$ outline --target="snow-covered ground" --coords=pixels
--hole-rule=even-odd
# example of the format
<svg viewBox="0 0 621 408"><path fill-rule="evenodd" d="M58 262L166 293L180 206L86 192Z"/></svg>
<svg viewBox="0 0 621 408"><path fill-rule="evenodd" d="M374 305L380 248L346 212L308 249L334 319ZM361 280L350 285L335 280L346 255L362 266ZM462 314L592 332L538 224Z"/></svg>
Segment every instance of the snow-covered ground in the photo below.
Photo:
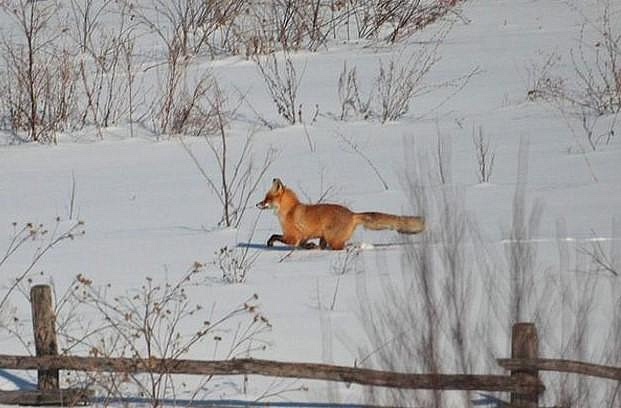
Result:
<svg viewBox="0 0 621 408"><path fill-rule="evenodd" d="M620 244L612 229L613 219L621 220L621 141L618 136L591 152L578 120L564 118L547 104L529 101L529 68L553 50L565 56L576 46L583 16L563 1L479 0L465 2L462 14L439 48L440 59L424 80L429 84L444 83L479 68L463 89L436 108L453 90L445 87L412 100L409 112L400 120L383 124L375 120L338 120L337 78L345 63L357 67L361 88L369 90L380 59L411 53L422 45L412 40L396 47L364 47L358 44L334 44L327 50L293 53L293 61L303 74L297 100L303 105L305 124L287 125L277 114L254 62L238 57L196 61L197 70L211 70L221 86L233 96L236 88L247 95L228 131L233 158L252 130L252 154L258 164L270 149L277 149L276 157L252 198L238 229L218 227L222 211L218 201L177 138L156 138L140 127L132 139L126 126L106 130L103 142L84 130L79 139L65 133L57 145L21 144L0 147L0 248L7 248L13 230L10 223L41 223L51 229L60 217L60 230L71 224L72 179L75 183L73 218L85 221L85 235L64 241L44 256L33 271L32 282L52 283L57 293L64 293L78 273L93 281L92 287L106 287L111 297L138 291L148 277L159 283L178 281L196 261L206 264L197 277L200 284L189 289L191 303L205 307L196 317L186 318L181 326L189 333L201 325L196 322L214 319L257 293L260 311L272 326L259 334L254 343L268 345L250 355L257 358L352 365L374 347L365 330L365 306L390 307L385 282L406 282L409 268L406 245L377 246L407 241L395 233L357 230L351 241L360 251L269 251L260 247L280 227L274 214L254 208L276 176L307 200L317 200L327 191L327 201L343 203L355 210L418 214L424 212L431 232L438 232L447 216L412 199L406 176L417 172L431 197L448 190L450 208L463 209L476 224L477 238L493 260L498 287L510 285L505 251L510 244L520 145L527 151L527 171L524 176L527 210L536 202L543 206L540 224L528 237L538 252L533 266L537 289L526 307L525 318L548 323L542 330L542 354L566 350L564 316L584 293L581 282L589 263L576 254L598 242L605 251ZM207 398L255 399L266 392L279 394L273 400L365 403L362 388L305 381L274 382L264 378L251 378L244 389L243 378L213 379ZM598 359L615 314L619 314L620 278L600 271L596 280L592 322L586 355ZM243 283L224 283L214 260L224 246L256 257ZM184 357L208 359L224 357L237 323L245 324L250 317L240 316L224 324L223 343L216 348L211 336ZM469 300L473 343L483 338L473 330L493 315L502 320L502 313L489 313L490 287L476 286ZM480 184L472 130L481 128L495 156L490 182ZM32 258L33 251L42 241L27 243L0 268L4 289ZM185 142L209 173L217 177L217 165L204 139L185 137ZM2 390L23 387L22 381L36 382L36 372L0 372ZM497 321L491 342L504 358L509 354L508 321ZM478 286L484 283L481 257L466 251L468 258L463 264ZM11 333L1 333L2 352L25 353L24 347ZM446 151L446 185L438 184L438 139ZM9 303L27 323L29 308L17 291ZM580 9L596 18L598 9L589 2L579 2ZM572 287L572 302L561 299L559 286ZM473 359L475 370L485 367L485 355ZM257 114L278 126L270 130L257 119ZM567 57L558 68L572 74ZM570 254L559 251L559 233ZM422 245L424 236L413 236L412 246ZM81 315L84 320L98 316L92 310ZM620 6L613 2L618 29ZM447 370L454 368L451 357L445 355ZM461 244L471 249L474 234ZM317 104L320 114L315 122L310 123ZM539 302L548 289L549 302ZM449 302L438 288L439 301ZM308 390L280 391L305 386ZM438 287L445 274L438 273ZM386 190L377 173L386 181Z"/></svg>

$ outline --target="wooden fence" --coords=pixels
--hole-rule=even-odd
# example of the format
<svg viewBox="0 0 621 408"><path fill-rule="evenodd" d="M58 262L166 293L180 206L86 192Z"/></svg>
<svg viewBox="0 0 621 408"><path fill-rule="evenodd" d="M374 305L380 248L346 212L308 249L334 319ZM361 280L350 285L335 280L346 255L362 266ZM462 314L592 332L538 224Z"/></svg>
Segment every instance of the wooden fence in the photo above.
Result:
<svg viewBox="0 0 621 408"><path fill-rule="evenodd" d="M367 385L409 389L511 392L511 406L528 408L537 407L539 395L546 389L539 379L538 371L557 371L598 377L621 381L621 368L597 365L576 361L544 359L538 357L538 340L535 326L531 323L518 323L513 326L511 359L498 359L499 365L509 371L509 375L433 374L418 374L400 373L325 364L297 363L251 359L236 359L220 361L120 358L83 357L58 355L51 290L49 286L39 285L32 288L31 295L36 356L0 355L0 369L38 370L38 390L0 391L0 404L40 405L74 405L87 403L93 394L88 389L59 389L59 370L98 372L151 373L198 375L253 375L334 381Z"/></svg>

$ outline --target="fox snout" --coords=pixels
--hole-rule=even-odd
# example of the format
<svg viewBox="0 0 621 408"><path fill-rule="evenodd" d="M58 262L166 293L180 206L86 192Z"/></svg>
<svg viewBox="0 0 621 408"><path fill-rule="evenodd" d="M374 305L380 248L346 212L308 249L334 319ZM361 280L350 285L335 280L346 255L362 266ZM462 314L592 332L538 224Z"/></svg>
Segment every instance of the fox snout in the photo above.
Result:
<svg viewBox="0 0 621 408"><path fill-rule="evenodd" d="M279 201L281 196L285 193L285 189L284 185L280 179L276 178L273 180L272 187L268 191L263 200L256 204L256 207L260 209L277 209L279 206Z"/></svg>

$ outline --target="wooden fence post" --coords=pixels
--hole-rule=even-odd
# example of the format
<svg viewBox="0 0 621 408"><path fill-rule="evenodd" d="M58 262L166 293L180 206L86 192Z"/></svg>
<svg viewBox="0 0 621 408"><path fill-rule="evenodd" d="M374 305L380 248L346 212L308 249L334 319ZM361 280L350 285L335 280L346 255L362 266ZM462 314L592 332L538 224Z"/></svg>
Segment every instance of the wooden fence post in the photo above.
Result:
<svg viewBox="0 0 621 408"><path fill-rule="evenodd" d="M534 323L515 323L512 328L512 346L511 355L512 359L538 359L538 340L537 331ZM530 393L511 393L511 404L516 407L531 408L536 408L538 405L538 393L536 390ZM535 369L517 370L511 371L511 376L532 376L534 380L538 380L538 371Z"/></svg>
<svg viewBox="0 0 621 408"><path fill-rule="evenodd" d="M57 341L55 327L55 321L56 317L52 303L52 295L51 288L47 285L36 285L31 288L30 297L32 310L35 347L37 356L54 356L58 355ZM38 390L59 390L59 369L49 369L47 370L38 370Z"/></svg>

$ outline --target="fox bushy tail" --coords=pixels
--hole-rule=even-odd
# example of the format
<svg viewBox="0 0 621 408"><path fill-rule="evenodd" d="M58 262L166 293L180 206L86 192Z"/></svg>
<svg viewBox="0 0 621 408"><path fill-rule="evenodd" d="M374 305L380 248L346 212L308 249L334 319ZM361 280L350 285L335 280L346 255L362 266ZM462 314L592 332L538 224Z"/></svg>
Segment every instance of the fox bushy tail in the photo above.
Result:
<svg viewBox="0 0 621 408"><path fill-rule="evenodd" d="M401 216L377 212L365 212L361 213L356 213L354 216L357 223L363 225L365 228L375 230L382 230L386 229L395 230L400 233L409 234L413 234L421 232L425 229L425 221L423 217L415 216Z"/></svg>

